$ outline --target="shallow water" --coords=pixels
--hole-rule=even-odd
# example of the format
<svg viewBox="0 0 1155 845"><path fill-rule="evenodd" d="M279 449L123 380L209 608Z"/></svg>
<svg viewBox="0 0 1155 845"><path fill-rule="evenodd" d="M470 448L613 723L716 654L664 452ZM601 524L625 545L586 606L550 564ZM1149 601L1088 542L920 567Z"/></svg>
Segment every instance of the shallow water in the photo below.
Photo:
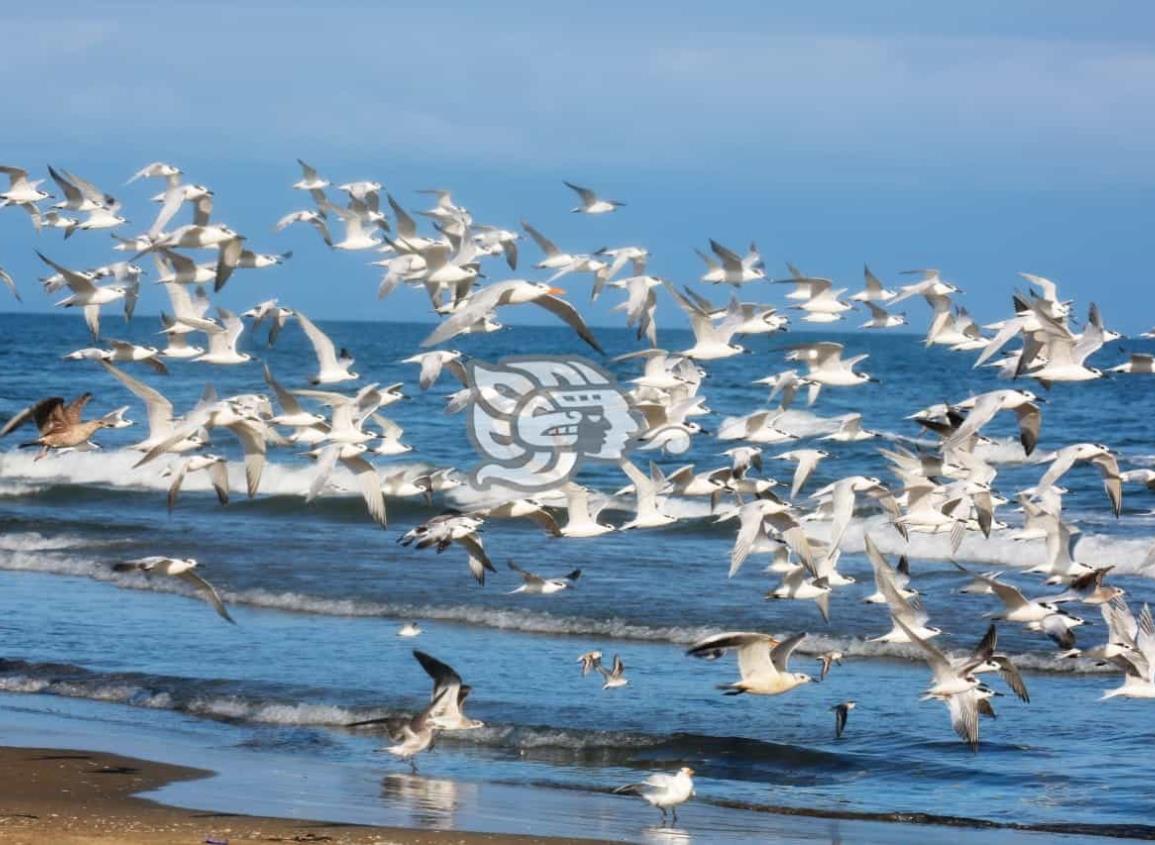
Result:
<svg viewBox="0 0 1155 845"><path fill-rule="evenodd" d="M421 763L422 775L456 793L540 783L587 792L591 805L633 815L632 802L599 793L654 769L693 766L702 810L692 832L722 832L733 806L887 815L899 812L1029 824L1140 825L1155 821L1149 749L1155 734L1151 702L1097 699L1121 679L1088 661L1059 659L1046 637L1003 624L999 640L1027 669L1032 703L997 698L998 720L984 722L982 749L973 755L955 738L941 704L917 702L929 670L911 649L864 642L890 628L884 610L859 601L874 588L861 548L867 530L892 554L907 547L875 514L863 513L847 536L840 569L859 581L834 595L829 625L809 602L764 602L766 557L753 557L733 580L725 578L733 528L706 520L702 502L670 502L670 512L699 515L664 530L615 533L591 540L550 540L528 522L489 522L485 544L500 567L508 558L548 575L583 568L579 588L549 598L507 594L519 581L503 570L482 589L469 578L462 553L406 550L393 541L444 505L469 505L456 493L434 505L391 499L388 531L368 523L360 499L338 493L304 504L312 468L289 450L276 450L257 499L219 506L200 478L191 479L174 514L168 515L158 466L131 469L138 455L115 450L144 436L137 427L101 433L104 451L34 460L28 451L0 455L0 720L19 710L24 731L38 723L32 714L63 708L73 726L157 738L175 724L239 760L281 759L357 772L354 781L408 768L371 754L381 738L341 728L347 722L421 707L429 683L409 651L419 647L454 665L474 688L468 710L488 728L443 736ZM988 370L972 370L973 355L924 348L915 336L846 335L847 354L870 352L864 367L883 383L825 393L811 411L824 419L861 409L867 427L894 437L919 435L906 416L926 404L1000 386ZM441 413L449 379L423 395L413 366L399 363L427 331L423 326L334 322L323 327L358 356L357 370L383 383L404 381L412 399L386 408L416 451L381 465L470 465L462 418ZM131 403L130 418L143 420L143 408L94 364L59 361L59 353L88 344L79 319L0 316L0 414L8 415L49 391L67 396L92 388L98 414ZM1122 453L1129 469L1155 462L1154 430L1141 408L1155 382L1136 377L1058 388L1048 396L1039 453L1081 440L1106 441ZM826 680L775 699L721 696L714 687L737 676L733 659L702 663L682 656L685 645L704 633L726 629L809 632L795 667L810 672L812 654L836 646L849 656ZM1080 560L1116 568L1132 603L1155 599L1155 583L1140 567L1155 536L1154 495L1128 487L1123 520L1113 520L1096 471L1078 467L1065 477L1067 514L1083 527ZM956 594L966 579L951 565L945 538L916 537L909 549L916 583L948 647L965 650L982 635L993 600ZM711 364L704 391L717 417L749 411L765 397L750 381L783 368L781 349L802 335L747 339L754 354ZM235 628L164 583L110 573L110 562L151 554L193 556L234 605ZM260 367L212 368L176 362L168 379L132 372L171 396L178 413L192 405L209 377L222 395L261 389ZM967 538L956 558L977 568L1020 569L1041 559L1041 545L996 536ZM565 331L524 327L457 346L492 358L529 350L582 352ZM820 464L808 490L850 473L884 474L877 442L823 445L836 456ZM593 648L623 656L631 686L607 692L577 671L576 655ZM300 384L311 356L292 326L274 350L255 349L285 383ZM1007 462L996 483L1005 496L1036 482L1043 466ZM714 467L727 444L700 436L691 455L661 460L667 470L689 462ZM843 740L834 741L830 706L851 697L859 702ZM1082 608L1081 645L1098 643L1104 628L1094 608ZM623 483L605 467L593 467L581 480L607 492ZM634 348L628 333L604 328L597 332L611 354ZM396 638L398 625L419 618L427 632L415 641ZM114 322L106 332L142 339L154 329L146 317L124 333ZM1007 578L1035 595L1045 591L1034 577L1012 572ZM817 432L830 426L802 410L794 421ZM768 463L767 472L787 481L792 466ZM215 437L213 450L234 454L228 434ZM1014 423L1000 419L989 429L1008 438ZM1123 353L1109 347L1095 362L1110 365ZM675 349L689 337L671 330L663 336ZM1019 450L1009 441L995 452L1012 459ZM1014 524L1019 516L1004 506L999 517ZM624 377L637 365L614 364Z"/></svg>

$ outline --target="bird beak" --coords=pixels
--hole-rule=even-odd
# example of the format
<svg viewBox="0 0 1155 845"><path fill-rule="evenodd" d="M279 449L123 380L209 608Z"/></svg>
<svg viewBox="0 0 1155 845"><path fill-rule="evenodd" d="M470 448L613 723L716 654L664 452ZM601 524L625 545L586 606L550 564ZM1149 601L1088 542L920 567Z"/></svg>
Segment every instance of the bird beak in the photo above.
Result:
<svg viewBox="0 0 1155 845"><path fill-rule="evenodd" d="M566 290L561 288L554 287L550 287L546 293L557 296L565 295Z"/></svg>

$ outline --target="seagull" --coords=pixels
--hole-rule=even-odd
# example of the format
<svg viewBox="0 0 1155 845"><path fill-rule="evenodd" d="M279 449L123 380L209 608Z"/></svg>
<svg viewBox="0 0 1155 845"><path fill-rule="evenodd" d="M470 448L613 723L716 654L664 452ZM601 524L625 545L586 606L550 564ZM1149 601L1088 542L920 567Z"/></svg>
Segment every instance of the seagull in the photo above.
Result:
<svg viewBox="0 0 1155 845"><path fill-rule="evenodd" d="M387 732L394 745L381 747L376 751L383 751L409 762L412 772L416 773L417 769L415 761L416 755L429 749L432 745L437 727L432 718L432 714L448 696L450 690L444 689L424 710L412 717L389 717L350 723L345 727L357 727L373 724L384 724Z"/></svg>
<svg viewBox="0 0 1155 845"><path fill-rule="evenodd" d="M452 667L421 651L416 650L412 653L425 671L434 682L430 700L438 705L431 712L430 719L437 729L448 731L470 730L485 727L484 722L466 717L463 708L466 700L473 688L464 684L461 677Z"/></svg>
<svg viewBox="0 0 1155 845"><path fill-rule="evenodd" d="M907 321L906 315L902 313L891 313L882 307L870 301L866 301L865 304L871 314L871 318L865 322L861 324L861 328L872 329L886 329L906 325Z"/></svg>
<svg viewBox="0 0 1155 845"><path fill-rule="evenodd" d="M168 375L168 368L159 358L160 352L157 348L140 346L124 341L110 340L111 349L103 349L91 347L73 351L62 357L67 360L94 360L124 362L138 362L146 364L159 374Z"/></svg>
<svg viewBox="0 0 1155 845"><path fill-rule="evenodd" d="M838 430L819 439L837 442L856 442L864 440L879 438L881 435L877 432L863 429L861 425L862 417L861 413L853 413L842 418Z"/></svg>
<svg viewBox="0 0 1155 845"><path fill-rule="evenodd" d="M1114 514L1117 518L1121 515L1123 495L1122 482L1117 458L1110 448L1102 444L1088 443L1079 443L1059 449L1050 466L1040 479L1037 486L1040 490L1054 485L1075 463L1089 462L1098 468L1103 478L1104 486L1111 503Z"/></svg>
<svg viewBox="0 0 1155 845"><path fill-rule="evenodd" d="M37 188L43 180L29 181L27 171L17 167L9 166L0 166L0 173L7 175L10 183L8 191L0 192L0 207L7 205L32 205L42 200L51 198L51 195Z"/></svg>
<svg viewBox="0 0 1155 845"><path fill-rule="evenodd" d="M635 515L633 519L621 526L621 530L658 527L675 523L677 519L663 512L658 495L659 486L653 478L640 470L627 459L623 458L620 462L621 468L633 483L636 501Z"/></svg>
<svg viewBox="0 0 1155 845"><path fill-rule="evenodd" d="M17 289L13 278L4 268L0 267L0 279L8 288L14 297L19 302L23 301Z"/></svg>
<svg viewBox="0 0 1155 845"><path fill-rule="evenodd" d="M0 430L1 438L30 420L35 422L40 435L34 440L19 444L19 449L38 445L42 448L36 460L47 455L50 450L70 450L87 445L91 437L100 429L118 427L115 414L83 422L81 414L93 396L87 391L68 404L60 397L51 397L41 400L19 412L6 422Z"/></svg>
<svg viewBox="0 0 1155 845"><path fill-rule="evenodd" d="M873 274L868 266L864 264L864 289L849 298L853 301L866 303L887 302L895 297L895 292L885 288L881 281Z"/></svg>
<svg viewBox="0 0 1155 845"><path fill-rule="evenodd" d="M128 448L140 451L148 451L160 444L169 442L180 420L175 416L173 405L163 394L101 359L100 365L145 404L149 433L146 439ZM200 448L206 444L206 439L200 432L193 430L184 438L167 446L166 452L182 452Z"/></svg>
<svg viewBox="0 0 1155 845"><path fill-rule="evenodd" d="M1109 368L1106 372L1113 373L1142 374L1151 374L1155 373L1155 355L1140 353L1131 353L1128 361L1122 364Z"/></svg>
<svg viewBox="0 0 1155 845"><path fill-rule="evenodd" d="M397 632L397 637L408 638L413 638L418 636L423 632L421 626L415 622L407 622Z"/></svg>
<svg viewBox="0 0 1155 845"><path fill-rule="evenodd" d="M625 667L619 655L615 653L612 664L612 668L608 670L598 661L595 668L602 674L604 681L603 686L603 690L627 686L630 682L625 676Z"/></svg>
<svg viewBox="0 0 1155 845"><path fill-rule="evenodd" d="M421 353L402 359L402 363L411 363L420 365L419 383L421 390L428 390L436 383L443 369L448 370L463 386L469 386L465 366L461 361L462 353L455 350L435 350L429 352Z"/></svg>
<svg viewBox="0 0 1155 845"><path fill-rule="evenodd" d="M189 584L207 600L222 618L235 625L235 621L230 615L215 587L195 571L198 565L197 561L192 558L183 559L160 556L149 556L143 558L121 562L113 566L114 572L141 572L147 575L164 575L178 578Z"/></svg>
<svg viewBox="0 0 1155 845"><path fill-rule="evenodd" d="M125 298L128 292L128 288L121 286L107 286L99 287L94 284L95 274L70 270L58 264L37 251L41 260L62 275L65 283L72 290L72 294L55 304L62 307L82 307L86 322L94 338L99 337L100 306Z"/></svg>
<svg viewBox="0 0 1155 845"><path fill-rule="evenodd" d="M387 527L387 514L381 479L375 467L364 457L367 447L365 443L341 442L337 441L310 451L308 455L317 459L317 472L306 496L306 501L311 502L321 493L338 461L355 476L370 517L383 528Z"/></svg>
<svg viewBox="0 0 1155 845"><path fill-rule="evenodd" d="M878 549L870 535L865 536L865 551L874 571L876 584L888 606L892 622L892 630L878 637L868 638L870 642L910 643L909 632L914 631L920 638L927 640L942 633L940 629L928 625L929 617L917 594L908 595L901 591L895 572Z"/></svg>
<svg viewBox="0 0 1155 845"><path fill-rule="evenodd" d="M1008 410L1013 411L1018 419L1020 431L1020 441L1027 456L1031 455L1037 443L1042 420L1039 397L1027 390L996 390L973 397L953 407L968 411L966 418L944 442L944 447L950 449L957 448L972 437L1001 411Z"/></svg>
<svg viewBox="0 0 1155 845"><path fill-rule="evenodd" d="M538 283L521 280L509 280L492 284L477 290L464 299L453 313L420 344L424 347L433 346L444 342L464 332L471 326L490 315L499 307L531 303L539 306L559 317L572 328L582 340L599 352L604 351L574 306L558 296L565 293L563 289L552 287L545 283Z"/></svg>
<svg viewBox="0 0 1155 845"><path fill-rule="evenodd" d="M835 664L841 665L844 656L842 652L838 651L828 651L819 655L815 658L821 665L819 682L823 681L832 668Z"/></svg>
<svg viewBox="0 0 1155 845"><path fill-rule="evenodd" d="M464 548L468 555L468 564L471 572L480 585L484 586L486 571L496 573L496 569L488 557L478 533L485 521L479 516L463 514L451 511L432 518L405 533L397 542L404 546L414 545L418 550L434 546L439 554L455 543Z"/></svg>
<svg viewBox="0 0 1155 845"><path fill-rule="evenodd" d="M848 700L830 708L831 711L835 713L835 717L836 739L840 739L845 729L848 718L849 712L857 706L855 700Z"/></svg>
<svg viewBox="0 0 1155 845"><path fill-rule="evenodd" d="M293 189L308 191L315 202L319 205L326 201L324 189L330 185L330 181L320 177L317 170L299 158L297 160L302 170L302 179L292 185Z"/></svg>
<svg viewBox="0 0 1155 845"><path fill-rule="evenodd" d="M360 378L359 374L351 370L354 360L347 350L342 348L339 353L331 339L323 332L306 316L298 310L296 314L298 322L313 347L319 366L318 373L310 378L310 383L315 385L332 384Z"/></svg>
<svg viewBox="0 0 1155 845"><path fill-rule="evenodd" d="M602 658L602 652L594 650L583 654L579 656L578 661L581 665L581 670L582 678L586 676L592 671L600 666L600 662Z"/></svg>
<svg viewBox="0 0 1155 845"><path fill-rule="evenodd" d="M806 637L805 633L796 634L780 642L769 635L749 632L729 632L700 639L687 650L686 655L713 659L731 648L736 650L741 680L720 687L728 695L737 695L745 693L760 695L779 695L812 681L811 677L804 673L794 673L787 671L789 658L799 643Z"/></svg>
<svg viewBox="0 0 1155 845"><path fill-rule="evenodd" d="M828 452L817 449L801 449L788 451L775 456L776 460L790 461L796 463L790 496L795 499L810 476L821 460L831 456Z"/></svg>
<svg viewBox="0 0 1155 845"><path fill-rule="evenodd" d="M626 204L615 200L602 200L590 189L581 187L565 180L565 185L577 193L580 199L580 205L570 210L574 213L583 213L592 215L609 213Z"/></svg>
<svg viewBox="0 0 1155 845"><path fill-rule="evenodd" d="M166 468L162 476L171 475L173 479L168 492L167 503L170 513L175 507L181 486L186 475L199 471L207 471L213 488L221 505L229 503L229 487L226 459L218 455L206 454L188 457L178 462L176 469Z"/></svg>
<svg viewBox="0 0 1155 845"><path fill-rule="evenodd" d="M740 525L731 554L729 577L735 575L753 549L759 538L767 535L767 526L780 536L798 555L805 565L812 565L812 557L809 542L799 522L790 512L790 506L770 498L745 503L719 516L716 521L722 521L737 517Z"/></svg>
<svg viewBox="0 0 1155 845"><path fill-rule="evenodd" d="M663 822L667 819L668 812L672 810L672 822L677 823L676 807L688 801L694 794L692 775L695 771L688 767L683 767L674 775L659 773L651 775L644 781L616 788L615 794L635 795L661 810Z"/></svg>
<svg viewBox="0 0 1155 845"><path fill-rule="evenodd" d="M547 595L575 587L583 572L580 568L574 570L562 577L544 578L519 566L514 561L509 561L508 565L510 569L518 573L525 583L513 590L508 594L522 593Z"/></svg>
<svg viewBox="0 0 1155 845"><path fill-rule="evenodd" d="M604 501L591 512L589 489L570 481L560 490L566 497L567 521L560 529L562 536L569 537L594 537L615 530L614 526L598 522L596 518L605 505Z"/></svg>
<svg viewBox="0 0 1155 845"><path fill-rule="evenodd" d="M699 252L699 256L707 263L708 270L700 279L703 283L714 284L729 284L736 287L751 282L764 280L766 276L761 257L753 243L749 253L744 258L712 239L709 241L712 252L717 256L718 262Z"/></svg>
<svg viewBox="0 0 1155 845"><path fill-rule="evenodd" d="M1125 633L1126 642L1108 660L1124 672L1124 682L1120 687L1104 692L1102 699L1118 697L1137 698L1155 698L1155 628L1149 607L1145 602L1136 622L1124 603L1120 609L1128 617L1127 622L1134 625L1134 631Z"/></svg>
<svg viewBox="0 0 1155 845"><path fill-rule="evenodd" d="M253 356L248 353L238 352L236 347L244 328L244 323L236 314L218 305L218 316L223 329L208 334L209 350L191 360L196 362L219 365L240 365L253 360Z"/></svg>

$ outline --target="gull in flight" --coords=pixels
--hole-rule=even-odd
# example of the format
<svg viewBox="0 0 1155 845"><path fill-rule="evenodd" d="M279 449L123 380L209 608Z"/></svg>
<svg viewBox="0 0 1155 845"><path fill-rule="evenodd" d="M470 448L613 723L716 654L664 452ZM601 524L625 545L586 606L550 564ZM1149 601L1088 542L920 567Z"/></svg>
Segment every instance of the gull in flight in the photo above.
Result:
<svg viewBox="0 0 1155 845"><path fill-rule="evenodd" d="M0 267L0 282L4 283L18 302L22 301L21 297L16 287L13 277L2 267Z"/></svg>
<svg viewBox="0 0 1155 845"><path fill-rule="evenodd" d="M67 404L62 397L48 397L17 413L0 428L1 438L30 420L35 421L39 434L37 439L19 444L19 448L38 446L42 448L36 459L41 459L51 450L71 450L79 448L94 448L89 439L99 430L105 428L121 427L121 410L97 419L83 421L81 416L85 407L92 398L92 393L86 392Z"/></svg>
<svg viewBox="0 0 1155 845"><path fill-rule="evenodd" d="M250 353L237 352L237 345L244 328L244 323L236 314L218 305L218 315L222 328L208 334L208 351L191 360L196 362L219 365L241 365L254 359Z"/></svg>
<svg viewBox="0 0 1155 845"><path fill-rule="evenodd" d="M717 261L700 252L697 253L707 265L708 270L700 279L703 283L714 284L729 284L736 287L746 283L764 280L766 275L762 259L755 245L751 244L749 253L745 257L741 257L723 245L711 239L709 243L712 251L717 257Z"/></svg>
<svg viewBox="0 0 1155 845"><path fill-rule="evenodd" d="M861 328L872 329L886 329L906 325L907 321L905 313L891 313L873 302L867 301L865 304L871 314L871 318L865 322L861 324Z"/></svg>
<svg viewBox="0 0 1155 845"><path fill-rule="evenodd" d="M828 651L819 655L815 658L821 665L819 682L823 681L830 671L833 665L841 665L844 656L842 652L838 651Z"/></svg>
<svg viewBox="0 0 1155 845"><path fill-rule="evenodd" d="M483 546L479 533L484 521L480 516L448 512L432 518L405 533L398 541L403 546L415 545L418 550L433 546L439 554L455 543L467 551L469 568L478 583L484 586L486 572L496 573L496 569L490 560Z"/></svg>
<svg viewBox="0 0 1155 845"><path fill-rule="evenodd" d="M174 509L184 479L188 474L199 471L206 471L219 501L222 506L229 503L229 485L226 459L218 455L206 454L191 456L178 462L175 470L167 467L162 473L162 477L171 475L173 479L168 492L167 505L170 512Z"/></svg>
<svg viewBox="0 0 1155 845"><path fill-rule="evenodd" d="M835 715L836 739L840 739L845 729L847 723L849 712L857 706L855 700L849 700L829 708Z"/></svg>
<svg viewBox="0 0 1155 845"><path fill-rule="evenodd" d="M123 286L107 286L99 287L94 284L95 274L71 270L56 263L37 251L41 260L62 275L64 282L73 293L55 304L66 308L82 306L86 322L94 338L99 338L100 306L125 298L130 290Z"/></svg>
<svg viewBox="0 0 1155 845"><path fill-rule="evenodd" d="M114 362L138 362L146 364L159 374L167 375L169 371L166 365L159 358L160 352L157 348L140 346L124 341L110 340L111 349L103 349L91 347L76 350L63 356L65 360L96 360Z"/></svg>
<svg viewBox="0 0 1155 845"><path fill-rule="evenodd" d="M581 665L581 670L582 678L586 676L592 671L599 666L603 656L601 651L594 650L583 654L578 657L578 661Z"/></svg>
<svg viewBox="0 0 1155 845"><path fill-rule="evenodd" d="M241 314L242 317L248 317L253 319L251 329L254 333L267 318L270 322L267 343L270 347L274 345L281 331L290 317L295 316L295 311L279 305L277 299L269 299L261 302Z"/></svg>
<svg viewBox="0 0 1155 845"><path fill-rule="evenodd" d="M799 522L790 512L790 506L771 498L762 498L740 505L719 515L716 521L720 522L738 517L740 525L731 554L729 577L733 577L753 550L758 540L769 535L769 530L780 535L787 545L796 553L806 566L812 566L812 555L809 541Z"/></svg>
<svg viewBox="0 0 1155 845"><path fill-rule="evenodd" d="M1120 618L1114 622L1108 617L1113 633L1118 630L1120 642L1112 649L1114 653L1108 658L1111 663L1124 671L1124 682L1120 687L1104 692L1102 699L1118 697L1155 699L1155 627L1148 604L1144 604L1137 621L1123 602L1119 600L1116 611ZM1104 606L1104 615L1107 616L1107 606Z"/></svg>
<svg viewBox="0 0 1155 845"><path fill-rule="evenodd" d="M657 773L651 775L642 782L619 787L613 791L617 794L636 795L661 811L664 823L671 810L673 823L677 822L677 807L690 799L694 795L693 780L694 769L683 766L676 774Z"/></svg>
<svg viewBox="0 0 1155 845"><path fill-rule="evenodd" d="M522 578L524 583L508 594L522 593L547 595L575 587L582 574L582 569L576 569L561 577L545 578L524 569L512 561L508 561L508 567Z"/></svg>
<svg viewBox="0 0 1155 845"><path fill-rule="evenodd" d="M332 384L359 378L359 374L351 370L354 360L344 347L338 352L332 340L323 332L304 314L296 312L297 319L313 348L318 361L319 372L310 378L310 383L315 385Z"/></svg>
<svg viewBox="0 0 1155 845"><path fill-rule="evenodd" d="M687 649L686 655L714 659L729 650L736 649L740 680L719 687L728 695L750 694L771 696L786 693L813 680L810 675L788 671L789 658L799 643L806 637L806 633L799 633L781 641L763 633L741 632L729 632L704 638Z"/></svg>
<svg viewBox="0 0 1155 845"><path fill-rule="evenodd" d="M776 460L795 462L796 468L793 477L792 486L790 495L792 499L796 498L810 476L821 460L831 456L828 452L817 449L790 450L775 456Z"/></svg>
<svg viewBox="0 0 1155 845"><path fill-rule="evenodd" d="M1019 422L1020 440L1026 455L1031 455L1037 443L1042 420L1039 397L1029 391L1010 389L993 391L970 398L952 407L968 410L966 418L944 442L944 448L951 449L959 447L975 435L1001 411L1009 410L1014 412Z"/></svg>
<svg viewBox="0 0 1155 845"><path fill-rule="evenodd" d="M615 200L602 200L590 189L581 187L565 180L565 185L577 193L580 199L580 206L571 209L571 213L583 213L592 215L609 213L626 204Z"/></svg>
<svg viewBox="0 0 1155 845"><path fill-rule="evenodd" d="M231 623L235 624L215 587L195 571L198 565L197 561L192 558L183 559L160 556L151 556L122 562L113 566L114 572L140 572L146 575L162 575L178 578L190 585L208 601L222 618Z"/></svg>
<svg viewBox="0 0 1155 845"><path fill-rule="evenodd" d="M320 177L317 170L299 158L297 160L302 170L302 178L291 186L295 189L308 191L314 200L319 206L326 201L324 189L330 185L329 180Z"/></svg>
<svg viewBox="0 0 1155 845"><path fill-rule="evenodd" d="M625 667L619 655L615 654L612 663L612 668L606 669L601 661L601 652L594 651L580 657L584 677L591 669L596 669L603 677L603 690L627 686L630 682L625 676Z"/></svg>
<svg viewBox="0 0 1155 845"><path fill-rule="evenodd" d="M131 392L145 404L149 432L147 438L128 448L146 452L163 443L169 443L166 451L176 453L197 449L205 445L207 441L203 433L193 429L181 441L169 442L177 426L183 422L180 418L175 417L172 403L160 392L136 379L105 361L98 362Z"/></svg>
<svg viewBox="0 0 1155 845"><path fill-rule="evenodd" d="M1136 374L1151 374L1155 373L1155 355L1140 353L1131 353L1128 361L1122 364L1109 368L1106 372L1113 373Z"/></svg>
<svg viewBox="0 0 1155 845"><path fill-rule="evenodd" d="M895 297L895 292L886 288L883 284L872 272L868 266L864 265L864 289L849 298L853 301L869 303L887 302Z"/></svg>
<svg viewBox="0 0 1155 845"><path fill-rule="evenodd" d="M1088 462L1096 466L1103 478L1104 486L1116 517L1121 515L1123 495L1122 482L1117 458L1110 448L1102 444L1088 443L1079 443L1059 449L1050 466L1040 479L1036 488L1043 489L1052 486L1070 469L1077 463Z"/></svg>
<svg viewBox="0 0 1155 845"><path fill-rule="evenodd" d="M893 629L882 636L867 639L873 642L910 643L909 632L913 631L922 639L927 640L942 633L940 629L928 626L929 616L923 607L919 596L911 591L903 591L895 571L881 553L870 536L865 536L865 551L874 571L876 585L889 608Z"/></svg>
<svg viewBox="0 0 1155 845"><path fill-rule="evenodd" d="M439 730L450 731L470 730L484 727L484 722L466 717L463 709L465 702L472 690L470 686L464 684L461 677L452 667L424 652L416 650L412 653L434 683L431 693L431 701L437 704L429 715L434 726Z"/></svg>
<svg viewBox="0 0 1155 845"><path fill-rule="evenodd" d="M39 186L44 180L29 181L27 171L17 167L9 166L0 166L0 173L7 175L10 183L8 191L0 192L0 207L8 205L20 205L35 208L34 204L42 200L51 198L51 195L39 189Z"/></svg>
<svg viewBox="0 0 1155 845"><path fill-rule="evenodd" d="M509 280L491 284L472 293L420 344L424 347L434 346L449 340L466 331L473 325L491 315L500 307L532 303L554 314L570 326L582 340L599 352L604 351L574 306L560 297L565 291L545 284L519 280Z"/></svg>

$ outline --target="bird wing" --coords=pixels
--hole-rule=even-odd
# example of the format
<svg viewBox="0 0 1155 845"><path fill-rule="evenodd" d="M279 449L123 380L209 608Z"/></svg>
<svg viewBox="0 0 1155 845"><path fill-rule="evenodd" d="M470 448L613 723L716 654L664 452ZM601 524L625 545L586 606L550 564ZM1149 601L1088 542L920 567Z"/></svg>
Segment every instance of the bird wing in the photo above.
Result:
<svg viewBox="0 0 1155 845"><path fill-rule="evenodd" d="M584 321L576 308L572 303L553 295L545 295L533 300L533 303L556 315L572 328L583 341L600 353L606 353Z"/></svg>
<svg viewBox="0 0 1155 845"><path fill-rule="evenodd" d="M298 311L297 316L298 321L313 347L318 360L321 371L338 368L337 353L333 341L302 313Z"/></svg>
<svg viewBox="0 0 1155 845"><path fill-rule="evenodd" d="M532 586L541 586L544 582L544 578L534 573L528 571L524 569L511 560L507 563L510 569L518 573L526 584Z"/></svg>
<svg viewBox="0 0 1155 845"><path fill-rule="evenodd" d="M552 241L545 237L542 233L525 221L522 221L522 226L535 242L546 256L552 256L560 254L560 250Z"/></svg>
<svg viewBox="0 0 1155 845"><path fill-rule="evenodd" d="M775 669L780 673L787 673L787 665L791 655L796 648L807 635L805 632L794 635L776 644L770 651L770 659Z"/></svg>
<svg viewBox="0 0 1155 845"><path fill-rule="evenodd" d="M387 522L385 501L380 478L375 467L358 454L353 456L340 458L342 464L352 471L357 480L370 515L377 524L385 527Z"/></svg>
<svg viewBox="0 0 1155 845"><path fill-rule="evenodd" d="M182 573L178 577L192 585L206 598L220 616L232 624L236 624L224 604L216 588L208 581L191 569Z"/></svg>
<svg viewBox="0 0 1155 845"><path fill-rule="evenodd" d="M563 180L564 184L579 195L583 206L588 206L597 201L597 195L590 189L581 187L570 182Z"/></svg>
<svg viewBox="0 0 1155 845"><path fill-rule="evenodd" d="M244 453L244 457L247 491L250 498L256 495L264 468L267 445L263 427L257 424L246 420L241 421L227 426L240 440Z"/></svg>
<svg viewBox="0 0 1155 845"><path fill-rule="evenodd" d="M148 417L148 428L149 438L163 436L172 431L173 422L172 405L160 392L137 380L124 371L113 366L106 361L100 361L100 365L144 403L145 411Z"/></svg>

